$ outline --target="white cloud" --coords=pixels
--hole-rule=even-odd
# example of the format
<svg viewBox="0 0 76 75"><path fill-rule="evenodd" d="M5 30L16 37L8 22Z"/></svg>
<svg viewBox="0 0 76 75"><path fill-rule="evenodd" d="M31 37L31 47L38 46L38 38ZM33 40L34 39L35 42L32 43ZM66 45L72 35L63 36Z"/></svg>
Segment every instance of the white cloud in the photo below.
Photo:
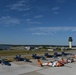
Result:
<svg viewBox="0 0 76 75"><path fill-rule="evenodd" d="M35 15L37 16L33 17L37 19L38 18L42 18L44 16L42 15Z"/></svg>
<svg viewBox="0 0 76 75"><path fill-rule="evenodd" d="M51 10L49 7L45 6L36 6L35 9L39 11L37 12L50 12Z"/></svg>
<svg viewBox="0 0 76 75"><path fill-rule="evenodd" d="M32 35L47 35L47 33L39 32L35 32L37 33L32 33Z"/></svg>
<svg viewBox="0 0 76 75"><path fill-rule="evenodd" d="M54 14L59 14L58 9L59 11L60 7L53 7L52 10Z"/></svg>
<svg viewBox="0 0 76 75"><path fill-rule="evenodd" d="M27 18L26 21L29 22L32 20L29 18Z"/></svg>
<svg viewBox="0 0 76 75"><path fill-rule="evenodd" d="M53 7L52 10L55 11L59 10L61 8L59 7Z"/></svg>
<svg viewBox="0 0 76 75"><path fill-rule="evenodd" d="M55 14L59 14L59 12L52 12Z"/></svg>
<svg viewBox="0 0 76 75"><path fill-rule="evenodd" d="M28 24L41 24L43 22L33 20L33 19L28 18L26 21Z"/></svg>
<svg viewBox="0 0 76 75"><path fill-rule="evenodd" d="M35 28L31 28L28 30L32 31L36 31L47 32L57 32L64 31L62 32L71 31L76 31L76 27L39 27Z"/></svg>
<svg viewBox="0 0 76 75"><path fill-rule="evenodd" d="M22 15L24 16L27 17L25 16L30 16L30 13L26 13Z"/></svg>
<svg viewBox="0 0 76 75"><path fill-rule="evenodd" d="M44 36L47 36L56 34L56 32L33 32L32 35Z"/></svg>
<svg viewBox="0 0 76 75"><path fill-rule="evenodd" d="M12 10L25 11L27 11L31 9L30 5L29 4L29 0L20 0L18 1L16 2L18 3L11 4L6 7L10 8Z"/></svg>
<svg viewBox="0 0 76 75"><path fill-rule="evenodd" d="M0 20L0 24L7 26L12 25L16 25L20 24L20 20L16 18L13 18L9 16L5 16L7 17L1 17Z"/></svg>
<svg viewBox="0 0 76 75"><path fill-rule="evenodd" d="M72 31L72 32L76 32L76 28L75 27Z"/></svg>

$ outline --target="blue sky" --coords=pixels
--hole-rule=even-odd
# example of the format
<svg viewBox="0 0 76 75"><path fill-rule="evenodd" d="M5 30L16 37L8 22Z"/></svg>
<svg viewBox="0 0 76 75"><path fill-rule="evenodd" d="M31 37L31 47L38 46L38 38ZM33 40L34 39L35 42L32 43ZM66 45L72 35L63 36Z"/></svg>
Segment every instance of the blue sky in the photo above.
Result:
<svg viewBox="0 0 76 75"><path fill-rule="evenodd" d="M71 37L73 38L73 45L76 45L76 0L0 0L0 44L15 44L32 45L68 45L68 38Z"/></svg>

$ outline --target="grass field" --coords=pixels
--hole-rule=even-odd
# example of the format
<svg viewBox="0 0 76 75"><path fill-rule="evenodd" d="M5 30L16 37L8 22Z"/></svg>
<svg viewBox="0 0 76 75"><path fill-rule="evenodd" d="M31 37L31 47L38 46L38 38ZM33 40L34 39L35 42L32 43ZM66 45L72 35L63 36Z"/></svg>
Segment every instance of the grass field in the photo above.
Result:
<svg viewBox="0 0 76 75"><path fill-rule="evenodd" d="M32 58L32 54L45 55L43 54L47 52L47 50L42 49L37 51L35 50L30 51L24 50L1 50L0 52L0 56L3 57L8 58L12 58L19 54L23 56L21 57L26 57L31 59Z"/></svg>
<svg viewBox="0 0 76 75"><path fill-rule="evenodd" d="M23 55L30 54L38 53L36 54L42 54L48 51L44 50L43 48L42 50L34 51L35 50L30 51L22 50L1 50L0 53L1 56L10 56L19 54Z"/></svg>
<svg viewBox="0 0 76 75"><path fill-rule="evenodd" d="M0 57L1 55L0 59L7 59L13 61L14 61L14 57L19 54L23 57L28 57L26 58L32 59L32 54L36 54L39 55L44 56L44 55L46 52L52 55L55 53L53 52L62 52L60 50L52 51L47 51L46 49L42 49L37 51L35 50L30 51L22 50L1 50L0 53ZM65 52L67 52L66 50ZM68 49L68 51L69 51L69 50Z"/></svg>
<svg viewBox="0 0 76 75"><path fill-rule="evenodd" d="M19 54L23 55L36 54L34 53L41 55L47 52L52 54L56 51L48 51L45 49L39 49L41 50L36 51L38 50L33 50L29 51L25 50L1 50L0 53L1 56L10 56ZM60 50L56 50L58 52L62 52Z"/></svg>

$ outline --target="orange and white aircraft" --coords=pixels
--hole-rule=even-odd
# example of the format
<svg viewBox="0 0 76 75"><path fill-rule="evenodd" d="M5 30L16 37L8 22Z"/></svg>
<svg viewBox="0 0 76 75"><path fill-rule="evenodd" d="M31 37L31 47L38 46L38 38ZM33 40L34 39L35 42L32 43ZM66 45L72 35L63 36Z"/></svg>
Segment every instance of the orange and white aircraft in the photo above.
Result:
<svg viewBox="0 0 76 75"><path fill-rule="evenodd" d="M43 63L39 60L38 59L38 63L41 67L44 66L49 66L56 67L60 67L64 66L64 64L75 62L73 58L69 58L65 59L62 58L61 60L57 60L49 62Z"/></svg>
<svg viewBox="0 0 76 75"><path fill-rule="evenodd" d="M59 61L65 64L68 63L68 62L67 58L65 61L63 58Z"/></svg>
<svg viewBox="0 0 76 75"><path fill-rule="evenodd" d="M41 67L46 66L58 67L61 67L65 65L59 61L55 61L51 62L43 63L39 60L38 59L38 63Z"/></svg>
<svg viewBox="0 0 76 75"><path fill-rule="evenodd" d="M73 58L76 58L76 55L73 55Z"/></svg>
<svg viewBox="0 0 76 75"><path fill-rule="evenodd" d="M74 59L70 57L71 58L63 59L63 58L59 61L65 64L67 63L71 63L74 62Z"/></svg>

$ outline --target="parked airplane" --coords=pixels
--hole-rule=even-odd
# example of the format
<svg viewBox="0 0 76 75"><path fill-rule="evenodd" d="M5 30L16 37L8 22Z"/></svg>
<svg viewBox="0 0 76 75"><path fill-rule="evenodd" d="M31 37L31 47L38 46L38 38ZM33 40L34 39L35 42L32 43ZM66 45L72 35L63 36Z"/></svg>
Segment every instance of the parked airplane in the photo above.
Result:
<svg viewBox="0 0 76 75"><path fill-rule="evenodd" d="M54 52L54 57L58 57L63 55L56 52Z"/></svg>
<svg viewBox="0 0 76 75"><path fill-rule="evenodd" d="M68 60L64 60L63 58L59 61L65 64L68 63Z"/></svg>
<svg viewBox="0 0 76 75"><path fill-rule="evenodd" d="M63 64L70 63L74 62L74 59L70 57L66 59L61 58L60 62L65 63Z"/></svg>
<svg viewBox="0 0 76 75"><path fill-rule="evenodd" d="M76 58L76 54L75 56L74 54L72 58Z"/></svg>
<svg viewBox="0 0 76 75"><path fill-rule="evenodd" d="M32 58L37 59L43 58L41 57L43 56L39 56L36 54L32 54Z"/></svg>
<svg viewBox="0 0 76 75"><path fill-rule="evenodd" d="M46 66L59 67L61 67L65 65L59 61L53 61L45 63L43 63L39 60L38 59L38 63L41 67Z"/></svg>
<svg viewBox="0 0 76 75"><path fill-rule="evenodd" d="M53 55L49 55L48 53L45 53L45 56L48 58L53 57Z"/></svg>
<svg viewBox="0 0 76 75"><path fill-rule="evenodd" d="M8 61L1 60L0 62L2 65L6 65L11 66L11 63Z"/></svg>
<svg viewBox="0 0 76 75"><path fill-rule="evenodd" d="M62 55L66 56L69 55L74 55L72 53L68 53L62 52Z"/></svg>
<svg viewBox="0 0 76 75"><path fill-rule="evenodd" d="M57 60L45 63L43 63L39 60L38 59L38 63L42 68L42 66L46 66L59 67L64 66L64 64L70 63L74 62L74 59L73 58L69 58L65 59L62 58L61 60Z"/></svg>
<svg viewBox="0 0 76 75"><path fill-rule="evenodd" d="M21 57L21 55L16 55L16 57L14 59L18 60L16 61L21 61L32 62L30 59Z"/></svg>
<svg viewBox="0 0 76 75"><path fill-rule="evenodd" d="M70 58L67 59L68 63L71 63L76 61L74 59L70 57Z"/></svg>

